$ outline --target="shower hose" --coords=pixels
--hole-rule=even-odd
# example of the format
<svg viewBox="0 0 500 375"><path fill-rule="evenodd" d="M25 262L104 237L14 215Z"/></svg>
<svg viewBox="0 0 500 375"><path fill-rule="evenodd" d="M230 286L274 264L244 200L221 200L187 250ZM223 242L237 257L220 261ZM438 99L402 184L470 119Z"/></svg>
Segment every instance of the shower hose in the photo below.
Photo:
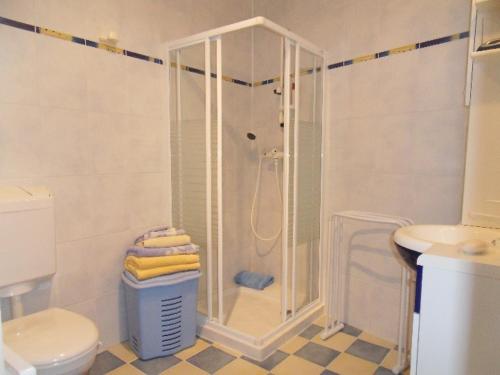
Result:
<svg viewBox="0 0 500 375"><path fill-rule="evenodd" d="M280 215L280 221L279 230L275 234L268 237L261 236L257 231L254 224L254 217L256 201L259 193L262 165L264 159L264 155L259 158L258 172L257 175L256 184L251 210L250 220L251 228L253 233L259 240L266 241L271 241L276 239L281 234L282 230L282 225L281 223L282 219ZM274 165L274 175L277 189L278 189L281 205L283 204L282 200L282 196L280 186L278 172L278 159L273 159Z"/></svg>

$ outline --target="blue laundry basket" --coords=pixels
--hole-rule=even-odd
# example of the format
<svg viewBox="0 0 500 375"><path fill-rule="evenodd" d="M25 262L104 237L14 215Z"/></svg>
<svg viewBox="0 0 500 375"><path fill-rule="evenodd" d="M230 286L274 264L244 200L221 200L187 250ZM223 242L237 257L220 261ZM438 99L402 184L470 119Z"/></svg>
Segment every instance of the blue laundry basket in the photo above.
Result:
<svg viewBox="0 0 500 375"><path fill-rule="evenodd" d="M196 320L198 281L200 272L187 272L172 275L162 278L157 281L152 280L146 283L136 283L132 281L123 272L122 277L125 288L126 307L130 346L140 359L144 360L173 354L187 347L194 345L196 337Z"/></svg>

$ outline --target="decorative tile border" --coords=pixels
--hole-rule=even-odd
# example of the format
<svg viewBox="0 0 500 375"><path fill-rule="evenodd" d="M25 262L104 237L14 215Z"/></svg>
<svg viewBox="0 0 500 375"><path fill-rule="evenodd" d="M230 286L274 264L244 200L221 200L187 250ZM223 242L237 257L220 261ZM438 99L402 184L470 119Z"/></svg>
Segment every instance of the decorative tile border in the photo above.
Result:
<svg viewBox="0 0 500 375"><path fill-rule="evenodd" d="M163 61L161 59L130 51L106 44L97 42L58 31L43 27L33 25L17 21L3 17L0 17L0 25L4 25L27 31L32 32L59 39L94 48L102 49L109 52L118 54L142 60L151 62L156 64L163 65Z"/></svg>
<svg viewBox="0 0 500 375"><path fill-rule="evenodd" d="M112 46L104 43L100 43L90 40L54 30L25 23L6 18L0 16L0 25L4 25L27 31L33 32L79 44L138 59L151 62L157 64L162 65L165 63L161 59ZM467 38L469 37L469 31L462 32L422 42L411 44L371 54L360 56L350 59L330 64L327 67L328 70L336 69L347 66L386 57L397 54L404 53ZM248 82L227 76L223 75L222 80L247 87L255 87L267 85L276 82L280 82L280 76L260 81L253 82ZM180 69L196 74L205 75L205 70L180 64ZM313 68L305 69L301 70L301 75L312 74ZM170 66L176 69L177 65L174 61ZM217 77L216 73L211 73L212 79ZM318 72L322 68L317 68Z"/></svg>
<svg viewBox="0 0 500 375"><path fill-rule="evenodd" d="M382 58L397 54L404 53L412 51L446 43L457 40L464 39L469 37L469 30L464 32L458 33L447 36L413 44L411 44L391 49L367 55L361 56L351 59L335 63L328 65L328 69L334 69L359 63Z"/></svg>
<svg viewBox="0 0 500 375"><path fill-rule="evenodd" d="M458 33L447 36L413 44L403 46L371 54L360 56L347 60L330 64L327 67L328 70L336 69L347 66L360 63L382 58L397 54L404 53L450 42L470 37L469 36L469 31ZM253 82L252 87L262 86L265 85L280 81L280 77L275 77L267 80ZM301 74L312 74L313 69L305 69Z"/></svg>

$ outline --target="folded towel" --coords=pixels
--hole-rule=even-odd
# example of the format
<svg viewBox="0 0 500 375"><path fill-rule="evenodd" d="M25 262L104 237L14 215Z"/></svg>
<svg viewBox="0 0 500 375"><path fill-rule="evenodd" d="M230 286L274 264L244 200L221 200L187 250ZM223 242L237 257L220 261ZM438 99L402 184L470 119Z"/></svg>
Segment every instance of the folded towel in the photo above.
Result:
<svg viewBox="0 0 500 375"><path fill-rule="evenodd" d="M199 254L199 246L194 244L187 244L189 245L167 247L165 248L161 247L157 248L147 248L140 246L134 246L130 247L127 251L127 255L132 255L142 257L150 257L165 256L187 254Z"/></svg>
<svg viewBox="0 0 500 375"><path fill-rule="evenodd" d="M164 226L160 226L162 227L157 227L152 229L138 237L136 239L133 243L138 243L151 238L164 237L171 236L182 235L186 233L185 230L181 229L177 229L172 227Z"/></svg>
<svg viewBox="0 0 500 375"><path fill-rule="evenodd" d="M126 278L134 283L141 285L158 284L156 283L167 282L173 280L181 274L181 272L179 272L175 274L166 275L154 277L149 279L140 281L132 274L128 271L124 271L124 274ZM182 272L182 275L187 277L189 276L193 276L199 274L199 273L198 269L194 271L186 271Z"/></svg>
<svg viewBox="0 0 500 375"><path fill-rule="evenodd" d="M234 278L235 283L243 286L255 289L262 290L274 282L274 277L270 275L266 275L255 272L241 271Z"/></svg>
<svg viewBox="0 0 500 375"><path fill-rule="evenodd" d="M159 267L148 269L139 269L134 267L129 264L125 263L125 269L133 275L136 279L140 280L144 280L159 276L166 275L179 272L196 270L200 270L200 263L183 264L170 266Z"/></svg>
<svg viewBox="0 0 500 375"><path fill-rule="evenodd" d="M181 246L189 244L191 240L190 236L186 235L180 235L176 236L168 236L146 239L135 244L147 248L163 248L177 246Z"/></svg>
<svg viewBox="0 0 500 375"><path fill-rule="evenodd" d="M148 257L138 257L130 255L125 258L125 266L129 265L131 267L144 270L149 269L160 267L180 265L187 264L199 263L200 261L199 255L195 254L189 254L187 255L174 255L170 256Z"/></svg>

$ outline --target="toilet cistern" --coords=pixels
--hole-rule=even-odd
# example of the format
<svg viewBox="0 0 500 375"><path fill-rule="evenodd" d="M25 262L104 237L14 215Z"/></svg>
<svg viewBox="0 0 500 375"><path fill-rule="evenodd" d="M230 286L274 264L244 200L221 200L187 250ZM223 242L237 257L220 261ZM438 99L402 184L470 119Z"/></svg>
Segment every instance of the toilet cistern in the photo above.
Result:
<svg viewBox="0 0 500 375"><path fill-rule="evenodd" d="M52 194L45 187L29 186L2 186L0 192L0 298L11 298L12 314L14 318L24 315L23 311L20 296L35 289L42 279L48 278L56 273L55 240L54 205ZM31 232L26 236L26 228Z"/></svg>
<svg viewBox="0 0 500 375"><path fill-rule="evenodd" d="M95 359L99 345L97 328L94 322L83 316L60 308L49 308L24 317L21 295L34 290L40 283L54 275L56 270L54 197L47 188L32 186L0 186L0 298L11 298L12 319L3 323L4 342L12 351L36 368L37 375L79 375L87 373Z"/></svg>

